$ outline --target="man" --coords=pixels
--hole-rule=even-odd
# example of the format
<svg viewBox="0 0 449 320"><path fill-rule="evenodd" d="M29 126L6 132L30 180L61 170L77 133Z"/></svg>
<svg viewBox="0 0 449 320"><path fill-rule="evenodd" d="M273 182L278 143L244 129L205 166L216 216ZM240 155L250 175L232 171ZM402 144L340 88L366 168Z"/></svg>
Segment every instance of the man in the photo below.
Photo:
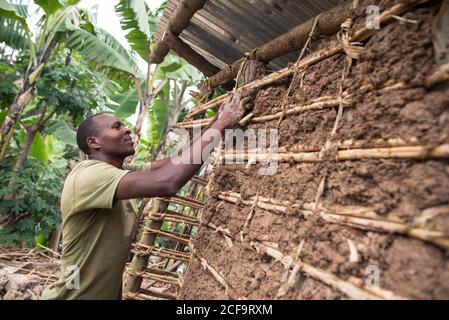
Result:
<svg viewBox="0 0 449 320"><path fill-rule="evenodd" d="M112 115L101 114L88 118L81 123L77 132L77 143L80 149L88 155L89 159L81 162L75 166L66 179L61 198L63 247L62 254L62 276L58 281L46 288L41 299L121 299L122 276L131 246L131 236L136 218L136 209L133 202L127 199L158 197L174 196L180 188L193 177L200 168L205 159L201 158L201 163L194 163L194 151L210 151L215 139L210 138L218 133L223 136L225 129L234 128L243 114L243 102L236 94L226 100L218 117L200 138L190 144L188 148L174 157L156 161L150 164L136 165L127 165L123 163L125 158L135 153L130 130L124 127L122 123Z"/></svg>

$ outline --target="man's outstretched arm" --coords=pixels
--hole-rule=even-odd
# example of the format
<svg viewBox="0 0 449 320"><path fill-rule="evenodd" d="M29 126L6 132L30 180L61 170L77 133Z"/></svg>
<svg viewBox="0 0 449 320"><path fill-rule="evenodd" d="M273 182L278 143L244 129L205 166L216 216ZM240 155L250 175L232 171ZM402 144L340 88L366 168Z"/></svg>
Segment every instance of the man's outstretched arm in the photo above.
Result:
<svg viewBox="0 0 449 320"><path fill-rule="evenodd" d="M173 156L169 157L167 157L162 159L151 162L151 170L156 170L162 167L171 161L172 161ZM181 155L179 154L188 147L191 146L194 141L194 139L190 139L178 152L177 155ZM204 130L206 130L210 128L216 120L217 117L213 118L215 119L212 119L211 123L205 127L204 126Z"/></svg>
<svg viewBox="0 0 449 320"><path fill-rule="evenodd" d="M218 118L209 129L206 130L200 138L195 141L186 149L176 156L168 160L159 167L147 172L131 172L125 175L120 181L116 190L115 199L119 200L137 198L161 196L170 196L175 195L178 190L194 176L201 167L210 152L223 135L226 129L233 128L239 121L243 113L243 107L244 101L240 101L239 95L234 95L225 102ZM201 155L193 154L201 151ZM207 151L204 157L202 156L205 150ZM200 157L200 161L193 161Z"/></svg>

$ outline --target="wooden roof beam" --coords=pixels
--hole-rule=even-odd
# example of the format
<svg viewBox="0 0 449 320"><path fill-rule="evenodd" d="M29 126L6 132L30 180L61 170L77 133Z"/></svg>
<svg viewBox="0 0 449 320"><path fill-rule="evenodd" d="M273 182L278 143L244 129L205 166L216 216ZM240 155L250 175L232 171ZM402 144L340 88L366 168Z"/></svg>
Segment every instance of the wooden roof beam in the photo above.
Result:
<svg viewBox="0 0 449 320"><path fill-rule="evenodd" d="M195 67L208 77L212 76L220 71L220 69L208 61L201 55L194 50L174 33L172 32L166 32L163 37L164 43L179 56L185 59L189 63Z"/></svg>
<svg viewBox="0 0 449 320"><path fill-rule="evenodd" d="M167 28L164 33L170 32L178 36L189 24L191 19L196 12L202 9L207 0L183 0L173 13L169 20ZM155 45L149 57L148 64L157 64L161 63L169 52L170 48L168 44L164 41L165 35Z"/></svg>

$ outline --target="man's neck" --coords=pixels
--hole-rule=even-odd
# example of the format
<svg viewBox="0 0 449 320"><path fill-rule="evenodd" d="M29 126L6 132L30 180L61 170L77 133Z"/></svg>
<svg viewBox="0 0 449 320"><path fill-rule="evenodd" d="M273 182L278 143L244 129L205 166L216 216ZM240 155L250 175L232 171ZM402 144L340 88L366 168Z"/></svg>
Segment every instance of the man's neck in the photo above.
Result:
<svg viewBox="0 0 449 320"><path fill-rule="evenodd" d="M122 169L122 164L123 166L124 159L120 158L113 158L101 153L92 153L89 157L90 160L96 160L105 162L110 164L117 168Z"/></svg>

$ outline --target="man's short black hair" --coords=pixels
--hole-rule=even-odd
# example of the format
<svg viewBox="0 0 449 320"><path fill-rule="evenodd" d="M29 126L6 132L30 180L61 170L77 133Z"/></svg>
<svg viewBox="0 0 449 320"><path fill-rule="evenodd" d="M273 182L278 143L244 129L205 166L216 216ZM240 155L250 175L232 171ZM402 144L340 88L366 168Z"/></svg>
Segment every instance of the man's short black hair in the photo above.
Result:
<svg viewBox="0 0 449 320"><path fill-rule="evenodd" d="M97 135L97 129L95 125L94 118L100 115L105 114L103 113L99 113L89 117L82 121L77 130L76 137L78 147L86 154L89 155L91 151L87 143L87 138L93 136Z"/></svg>

